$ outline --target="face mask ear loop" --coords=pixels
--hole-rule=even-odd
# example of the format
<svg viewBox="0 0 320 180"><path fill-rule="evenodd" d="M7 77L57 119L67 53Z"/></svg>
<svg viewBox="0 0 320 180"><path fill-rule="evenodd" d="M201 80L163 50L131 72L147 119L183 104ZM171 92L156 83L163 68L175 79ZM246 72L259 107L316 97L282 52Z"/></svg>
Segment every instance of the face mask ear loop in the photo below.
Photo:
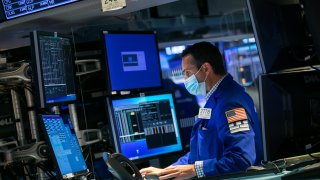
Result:
<svg viewBox="0 0 320 180"><path fill-rule="evenodd" d="M207 74L203 82L205 82L208 76L208 74ZM202 65L198 72L200 71L200 69L204 66Z"/></svg>
<svg viewBox="0 0 320 180"><path fill-rule="evenodd" d="M202 69L203 65L201 65L201 67L199 69L194 75L197 75L200 70Z"/></svg>
<svg viewBox="0 0 320 180"><path fill-rule="evenodd" d="M205 82L208 76L208 74L207 74L204 80L204 82Z"/></svg>

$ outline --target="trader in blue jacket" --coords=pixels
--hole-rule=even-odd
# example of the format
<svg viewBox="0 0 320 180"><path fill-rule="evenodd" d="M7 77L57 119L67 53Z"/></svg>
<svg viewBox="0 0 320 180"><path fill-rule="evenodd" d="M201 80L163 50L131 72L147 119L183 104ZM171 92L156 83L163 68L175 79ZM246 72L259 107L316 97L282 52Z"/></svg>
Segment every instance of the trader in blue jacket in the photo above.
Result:
<svg viewBox="0 0 320 180"><path fill-rule="evenodd" d="M193 95L204 95L207 101L204 107L199 109L198 118L195 123L192 130L190 142L190 151L169 167L162 169L151 167L140 170L143 175L150 173L157 174L162 179L189 179L194 177L203 178L201 177L213 176L240 171L245 171L248 167L259 164L262 159L263 153L260 123L254 108L254 104L251 98L239 84L233 80L232 76L226 72L222 57L217 47L208 42L201 42L193 45L184 50L182 54L182 68L184 75L186 89Z"/></svg>

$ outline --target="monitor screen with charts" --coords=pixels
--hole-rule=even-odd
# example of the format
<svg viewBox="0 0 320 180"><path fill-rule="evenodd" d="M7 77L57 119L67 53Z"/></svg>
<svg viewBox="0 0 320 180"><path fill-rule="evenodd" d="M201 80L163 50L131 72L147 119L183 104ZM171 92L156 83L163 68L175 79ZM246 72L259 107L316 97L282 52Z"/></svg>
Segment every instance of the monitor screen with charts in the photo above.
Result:
<svg viewBox="0 0 320 180"><path fill-rule="evenodd" d="M163 94L157 94L141 96L114 97L107 100L108 107L112 129L113 138L116 151L123 154L127 157L132 160L150 157L158 155L182 150L177 118L174 103L173 97L171 93L165 93Z"/></svg>
<svg viewBox="0 0 320 180"><path fill-rule="evenodd" d="M0 10L4 13L0 16L4 16L3 20L8 20L23 16L37 12L49 9L67 4L78 1L79 0L1 0L0 6Z"/></svg>
<svg viewBox="0 0 320 180"><path fill-rule="evenodd" d="M75 76L74 69L74 60L75 60L73 48L73 42L71 36L55 33L35 31L31 33L31 39L32 61L31 63L32 67L34 87L36 94L35 98L38 105L42 108L47 107L51 105L64 103L74 101L76 100Z"/></svg>
<svg viewBox="0 0 320 180"><path fill-rule="evenodd" d="M40 122L43 127L47 140L49 146L53 157L57 167L58 167L59 173L63 179L70 178L78 176L83 175L89 172L86 163L82 154L82 150L78 142L78 140L74 131L69 116L49 115L40 115Z"/></svg>

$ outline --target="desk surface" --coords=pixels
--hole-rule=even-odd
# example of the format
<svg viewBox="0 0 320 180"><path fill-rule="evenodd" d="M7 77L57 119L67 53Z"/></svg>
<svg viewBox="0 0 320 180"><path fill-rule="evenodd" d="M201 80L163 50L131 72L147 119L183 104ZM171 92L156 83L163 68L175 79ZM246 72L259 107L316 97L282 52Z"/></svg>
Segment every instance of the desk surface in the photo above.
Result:
<svg viewBox="0 0 320 180"><path fill-rule="evenodd" d="M241 172L230 174L221 175L221 176L206 178L209 179L228 179L232 180L235 179L240 180L244 179L255 180L253 179L262 180L273 180L290 179L301 178L299 177L306 178L312 178L316 177L319 178L320 176L320 162L309 155L301 155L303 156L292 157L283 159L284 163L285 161L286 166L280 168L283 170L279 172L280 169L267 169L252 171L245 172ZM313 153L315 154L311 154L314 156L320 157L320 153ZM271 162L274 164L276 163Z"/></svg>

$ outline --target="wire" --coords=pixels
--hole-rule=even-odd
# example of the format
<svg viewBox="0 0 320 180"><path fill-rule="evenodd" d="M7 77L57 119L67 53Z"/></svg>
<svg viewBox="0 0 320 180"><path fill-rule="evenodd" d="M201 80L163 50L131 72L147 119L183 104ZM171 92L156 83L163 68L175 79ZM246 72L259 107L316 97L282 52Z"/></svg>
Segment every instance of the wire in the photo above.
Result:
<svg viewBox="0 0 320 180"><path fill-rule="evenodd" d="M315 70L320 71L320 69L317 69L319 68L312 66L314 65L310 65L311 68Z"/></svg>
<svg viewBox="0 0 320 180"><path fill-rule="evenodd" d="M28 164L23 164L25 170L27 174L26 175L30 177L33 177L33 174L32 176L28 166L26 165Z"/></svg>
<svg viewBox="0 0 320 180"><path fill-rule="evenodd" d="M316 160L320 160L320 157L319 157L312 155L313 154L309 151L315 147L318 147L316 146L320 145L320 141L316 142L314 145L306 146L306 149L305 147L307 154L308 152L308 155Z"/></svg>
<svg viewBox="0 0 320 180"><path fill-rule="evenodd" d="M320 157L315 156L310 153L308 153L309 156L316 160L320 160Z"/></svg>
<svg viewBox="0 0 320 180"><path fill-rule="evenodd" d="M280 160L270 161L261 161L261 165L265 167L267 169L276 169L278 173L281 173L284 168L285 168L287 163L285 159L278 159Z"/></svg>
<svg viewBox="0 0 320 180"><path fill-rule="evenodd" d="M91 172L89 172L83 176L80 177L80 180L86 180L88 176L92 174L93 175L95 175Z"/></svg>
<svg viewBox="0 0 320 180"><path fill-rule="evenodd" d="M39 163L38 165L37 163L37 167L39 167L47 176L51 178L54 177L56 177L52 174L53 173L47 170L44 169L46 169L45 165Z"/></svg>
<svg viewBox="0 0 320 180"><path fill-rule="evenodd" d="M90 154L90 152L88 152L85 158L85 161L87 161Z"/></svg>
<svg viewBox="0 0 320 180"><path fill-rule="evenodd" d="M34 96L34 94L33 89L28 85L26 84L22 87L26 89Z"/></svg>
<svg viewBox="0 0 320 180"><path fill-rule="evenodd" d="M82 153L83 153L88 149L89 145L87 145L82 149Z"/></svg>

